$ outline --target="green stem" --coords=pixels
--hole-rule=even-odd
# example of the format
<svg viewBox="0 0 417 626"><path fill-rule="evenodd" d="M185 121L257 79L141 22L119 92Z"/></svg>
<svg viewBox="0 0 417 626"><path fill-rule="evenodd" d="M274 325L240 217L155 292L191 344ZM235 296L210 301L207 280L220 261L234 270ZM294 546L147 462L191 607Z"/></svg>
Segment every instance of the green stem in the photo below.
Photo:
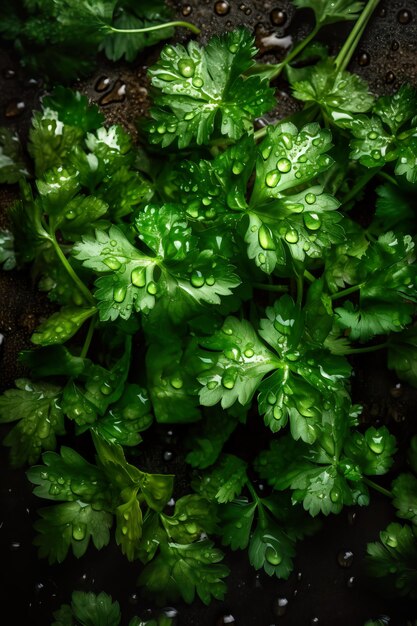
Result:
<svg viewBox="0 0 417 626"><path fill-rule="evenodd" d="M81 280L75 272L60 247L54 236L50 235L50 240L57 255L67 272L80 291L91 304L95 304L94 299L88 288L86 286Z"/></svg>
<svg viewBox="0 0 417 626"><path fill-rule="evenodd" d="M307 270L305 270L304 273L304 278L305 278L311 283L315 282L316 279L313 274L312 274Z"/></svg>
<svg viewBox="0 0 417 626"><path fill-rule="evenodd" d="M389 498L393 497L392 493L388 490L376 483L372 480L366 477L363 477L363 482L373 489L377 491L385 496Z"/></svg>
<svg viewBox="0 0 417 626"><path fill-rule="evenodd" d="M96 322L96 316L93 316L90 321L90 322L86 338L83 345L80 355L81 358L85 358L88 352L91 343L95 328Z"/></svg>
<svg viewBox="0 0 417 626"><path fill-rule="evenodd" d="M361 284L355 285L351 287L344 290L338 292L330 296L331 301L336 300L346 297L352 293L354 293L359 290L360 290L363 285L362 282Z"/></svg>
<svg viewBox="0 0 417 626"><path fill-rule="evenodd" d="M306 38L305 38L296 46L293 49L282 62L276 65L276 70L269 75L269 80L273 80L277 78L285 67L287 65L297 56L301 53L304 49L314 38L320 30L320 25L316 25Z"/></svg>
<svg viewBox="0 0 417 626"><path fill-rule="evenodd" d="M374 352L379 350L384 349L388 346L388 342L384 342L384 343L379 344L362 348L354 348L348 349L342 354L347 355L362 354Z"/></svg>
<svg viewBox="0 0 417 626"><path fill-rule="evenodd" d="M304 278L302 274L301 275L297 275L296 279L297 287L297 295L296 304L300 309L302 305L303 293Z"/></svg>
<svg viewBox="0 0 417 626"><path fill-rule="evenodd" d="M253 283L254 288L266 291L277 292L288 292L288 286L284 285L279 285L260 283Z"/></svg>
<svg viewBox="0 0 417 626"><path fill-rule="evenodd" d="M349 192L345 194L341 201L341 204L344 205L348 203L355 198L358 194L367 184L374 176L378 174L381 168L377 167L378 168L372 168L367 171L364 175L360 177L356 183Z"/></svg>
<svg viewBox="0 0 417 626"><path fill-rule="evenodd" d="M188 29L196 34L200 34L201 30L193 24L185 21L173 21L153 26L136 29L121 29L110 26L109 29L110 32L132 34L149 32L159 30L166 28L175 27L183 27Z"/></svg>
<svg viewBox="0 0 417 626"><path fill-rule="evenodd" d="M364 32L369 20L380 1L381 0L369 0L367 5L356 22L351 32L342 48L336 58L335 63L337 71L342 71L346 69Z"/></svg>
<svg viewBox="0 0 417 626"><path fill-rule="evenodd" d="M399 186L398 181L392 176L383 170L379 172L379 176L383 178L388 181L388 182L394 186Z"/></svg>
<svg viewBox="0 0 417 626"><path fill-rule="evenodd" d="M253 139L254 137L255 142L265 137L267 133L267 129L271 126L274 126L272 125L268 125L254 132Z"/></svg>

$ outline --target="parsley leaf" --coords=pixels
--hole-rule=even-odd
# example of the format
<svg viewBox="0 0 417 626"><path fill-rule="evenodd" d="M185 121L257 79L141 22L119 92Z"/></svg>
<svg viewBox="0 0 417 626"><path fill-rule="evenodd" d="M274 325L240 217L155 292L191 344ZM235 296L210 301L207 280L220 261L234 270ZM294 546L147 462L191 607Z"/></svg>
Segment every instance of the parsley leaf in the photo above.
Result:
<svg viewBox="0 0 417 626"><path fill-rule="evenodd" d="M97 595L91 592L73 591L70 605L61 605L60 609L53 614L56 621L51 626L73 626L73 619L77 620L83 626L119 626L121 618L119 605L118 602L113 602L111 597L107 594L102 592Z"/></svg>
<svg viewBox="0 0 417 626"><path fill-rule="evenodd" d="M388 357L387 364L389 368L394 370L399 378L406 381L412 385L417 387L417 363L416 359L417 341L417 329L413 326L401 332L391 335L388 339Z"/></svg>
<svg viewBox="0 0 417 626"><path fill-rule="evenodd" d="M353 2L350 0L293 0L295 5L298 9L309 8L313 10L315 15L316 23L321 25L330 24L340 21L356 19L364 4L363 2Z"/></svg>
<svg viewBox="0 0 417 626"><path fill-rule="evenodd" d="M248 479L246 472L247 465L241 458L225 453L215 467L201 477L196 477L192 482L192 486L196 492L205 497L209 500L213 500L219 503L225 503L234 500L241 492Z"/></svg>
<svg viewBox="0 0 417 626"><path fill-rule="evenodd" d="M154 121L148 125L150 143L160 143L164 147L177 140L179 148L183 148L195 141L198 145L207 144L213 135L223 135L236 140L246 133L253 132L253 120L273 107L275 103L272 90L258 77L243 77L242 74L253 65L252 58L256 51L253 45L253 38L248 31L242 28L220 36L213 37L204 48L191 41L186 48L181 45L167 46L162 50L160 60L148 70L152 84L159 92L154 98L155 106L150 110Z"/></svg>

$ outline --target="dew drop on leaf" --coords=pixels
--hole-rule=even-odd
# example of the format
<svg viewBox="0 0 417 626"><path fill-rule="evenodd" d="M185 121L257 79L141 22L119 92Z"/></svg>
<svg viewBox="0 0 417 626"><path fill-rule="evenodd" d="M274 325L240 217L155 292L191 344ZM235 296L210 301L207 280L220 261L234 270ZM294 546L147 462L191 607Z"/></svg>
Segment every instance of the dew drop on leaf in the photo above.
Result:
<svg viewBox="0 0 417 626"><path fill-rule="evenodd" d="M268 187L273 188L277 186L279 181L281 177L278 171L273 170L268 173L267 173L265 178L265 182Z"/></svg>
<svg viewBox="0 0 417 626"><path fill-rule="evenodd" d="M274 566L278 566L281 562L282 561L282 557L275 549L270 546L268 546L265 553L265 557L268 562L269 563Z"/></svg>
<svg viewBox="0 0 417 626"><path fill-rule="evenodd" d="M137 267L132 271L131 276L131 281L133 285L137 287L142 288L145 286L146 282L146 269L143 267Z"/></svg>
<svg viewBox="0 0 417 626"><path fill-rule="evenodd" d="M280 172L282 173L286 173L290 171L292 166L291 167L291 162L286 158L281 158L277 163L277 167Z"/></svg>

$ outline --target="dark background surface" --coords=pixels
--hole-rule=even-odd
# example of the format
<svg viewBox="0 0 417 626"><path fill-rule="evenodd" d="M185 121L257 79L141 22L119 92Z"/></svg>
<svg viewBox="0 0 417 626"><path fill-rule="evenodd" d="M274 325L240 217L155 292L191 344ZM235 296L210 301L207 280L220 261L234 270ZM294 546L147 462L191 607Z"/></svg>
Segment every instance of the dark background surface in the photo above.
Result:
<svg viewBox="0 0 417 626"><path fill-rule="evenodd" d="M299 545L294 572L286 582L252 570L245 552L227 553L226 560L232 571L228 581L228 593L224 602L213 602L208 608L197 602L190 607L177 603L179 626L222 626L223 616L234 615L236 626L336 626L361 626L367 619L387 615L392 626L405 626L408 619L417 618L417 607L403 600L392 600L374 589L365 574L362 562L367 542L377 540L379 532L396 516L389 502L380 494L372 494L371 506L365 509L351 508L324 521L323 530ZM33 496L23 470L14 472L8 468L7 451L1 449L1 501L0 534L3 576L1 605L4 624L47 626L52 622L52 612L69 600L73 589L105 591L121 604L124 626L134 614L149 616L147 609L152 607L135 586L141 564L129 564L114 544L98 552L91 548L80 561L71 556L62 565L50 567L46 562L38 560L33 545L33 524L40 501ZM405 81L417 85L417 0L382 1L373 18L349 68L367 78L374 93L392 93ZM309 12L295 13L289 1L220 2L196 0L188 3L170 2L178 18L187 19L201 28L203 43L213 34L244 24L255 33L261 62L275 62L283 58L289 35L296 41L308 33L311 26ZM399 451L392 475L404 468L404 456L410 437L416 432L417 394L385 370L383 355L371 355L355 360L354 400L364 405L363 420L370 425L386 424L399 440ZM0 386L4 389L13 385L14 378L22 373L16 363L17 352L29 344L29 337L49 305L34 289L27 274L2 272L0 276L0 350ZM111 64L102 59L94 76L76 86L101 106L108 122L122 124L135 134L137 117L144 114L149 104L146 67L157 58L159 49L151 49L133 65ZM16 127L24 141L30 122L31 112L45 91L41 79L22 72L12 52L3 47L0 51L0 124ZM178 474L176 496L180 495L187 482L181 451L182 432L176 428L170 436L167 429L157 427L145 439L146 448L139 451L138 464ZM267 434L257 419L251 419L248 427L237 431L229 445L230 450L249 457L253 442L258 450ZM284 81L277 82L277 108L267 119L282 118L297 108ZM352 24L329 27L321 36L336 53ZM16 189L4 188L0 194L0 226L6 226L5 211L16 195ZM170 464L162 459L167 449L175 452ZM186 41L188 33L177 30L176 41ZM372 206L373 197L368 197L363 207ZM389 487L390 475L379 482Z"/></svg>

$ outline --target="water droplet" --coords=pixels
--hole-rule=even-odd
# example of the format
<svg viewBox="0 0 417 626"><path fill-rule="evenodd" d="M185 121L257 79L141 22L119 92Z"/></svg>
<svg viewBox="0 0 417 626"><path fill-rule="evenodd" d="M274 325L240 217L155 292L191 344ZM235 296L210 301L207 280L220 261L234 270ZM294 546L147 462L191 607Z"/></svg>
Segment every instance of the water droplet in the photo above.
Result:
<svg viewBox="0 0 417 626"><path fill-rule="evenodd" d="M379 150L373 150L371 153L372 158L375 160L380 160L381 158L381 154Z"/></svg>
<svg viewBox="0 0 417 626"><path fill-rule="evenodd" d="M178 63L178 68L182 76L189 78L193 76L195 70L195 66L194 62L190 59L181 59Z"/></svg>
<svg viewBox="0 0 417 626"><path fill-rule="evenodd" d="M208 286L213 286L215 283L216 282L214 277L212 276L210 276L206 278L205 281Z"/></svg>
<svg viewBox="0 0 417 626"><path fill-rule="evenodd" d="M10 550L12 551L16 551L20 549L21 545L21 543L17 541L12 541L10 545Z"/></svg>
<svg viewBox="0 0 417 626"><path fill-rule="evenodd" d="M221 617L220 617L216 624L216 626L226 626L236 624L236 621L233 615L225 615Z"/></svg>
<svg viewBox="0 0 417 626"><path fill-rule="evenodd" d="M275 406L273 410L273 415L274 419L278 421L283 417L283 413L282 409L279 406Z"/></svg>
<svg viewBox="0 0 417 626"><path fill-rule="evenodd" d="M15 70L11 69L7 69L3 70L3 76L7 81L16 77L16 73Z"/></svg>
<svg viewBox="0 0 417 626"><path fill-rule="evenodd" d="M186 4L182 6L181 12L184 17L185 17L189 16L192 12L192 7L190 6L192 5Z"/></svg>
<svg viewBox="0 0 417 626"><path fill-rule="evenodd" d="M384 543L389 547L393 548L393 549L397 548L398 544L398 542L397 538L393 535L391 535L385 531L381 532L381 537Z"/></svg>
<svg viewBox="0 0 417 626"><path fill-rule="evenodd" d="M197 270L192 273L190 281L191 283L195 288L201 288L205 283L205 279L201 271Z"/></svg>
<svg viewBox="0 0 417 626"><path fill-rule="evenodd" d="M110 78L109 78L105 76L101 76L97 81L95 85L95 90L98 92L102 92L106 90L110 85L111 81Z"/></svg>
<svg viewBox="0 0 417 626"><path fill-rule="evenodd" d="M74 539L80 541L84 539L86 534L86 525L83 523L79 523L74 525L72 531L72 535Z"/></svg>
<svg viewBox="0 0 417 626"><path fill-rule="evenodd" d="M231 335L233 334L233 330L229 327L223 327L222 330L223 333L230 336Z"/></svg>
<svg viewBox="0 0 417 626"><path fill-rule="evenodd" d="M238 45L236 44L231 44L229 47L229 49L230 53L234 54L236 53L238 49Z"/></svg>
<svg viewBox="0 0 417 626"><path fill-rule="evenodd" d="M192 81L193 86L197 88L201 88L204 84L204 82L201 78L197 77L194 77Z"/></svg>
<svg viewBox="0 0 417 626"><path fill-rule="evenodd" d="M157 291L157 286L155 282L153 281L152 281L148 284L147 288L147 292L151 295L156 295Z"/></svg>
<svg viewBox="0 0 417 626"><path fill-rule="evenodd" d="M321 226L321 220L318 214L316 213L305 213L303 216L303 220L307 228L314 231L319 229Z"/></svg>
<svg viewBox="0 0 417 626"><path fill-rule="evenodd" d="M4 112L5 117L10 118L16 117L20 115L24 112L26 107L25 102L24 102L20 100L13 100L6 105Z"/></svg>
<svg viewBox="0 0 417 626"><path fill-rule="evenodd" d="M272 23L277 26L282 26L287 20L287 14L283 11L281 9L275 8L270 13L270 18Z"/></svg>
<svg viewBox="0 0 417 626"><path fill-rule="evenodd" d="M166 451L163 453L163 457L164 461L168 462L172 460L173 456L173 452L171 451Z"/></svg>
<svg viewBox="0 0 417 626"><path fill-rule="evenodd" d="M395 80L395 74L391 71L387 72L385 79L386 84L392 84Z"/></svg>
<svg viewBox="0 0 417 626"><path fill-rule="evenodd" d="M218 386L218 382L213 380L207 383L207 387L209 390L213 390L214 389Z"/></svg>
<svg viewBox="0 0 417 626"><path fill-rule="evenodd" d="M61 492L61 488L56 484L51 484L50 488L49 489L49 494L52 495L59 495Z"/></svg>
<svg viewBox="0 0 417 626"><path fill-rule="evenodd" d="M354 576L350 576L347 582L347 587L349 588L353 588L355 584L356 580Z"/></svg>
<svg viewBox="0 0 417 626"><path fill-rule="evenodd" d="M306 203L310 205L314 204L316 201L316 195L313 193L310 192L306 194L305 199Z"/></svg>
<svg viewBox="0 0 417 626"><path fill-rule="evenodd" d="M281 158L277 163L277 167L280 172L282 173L286 173L290 171L292 166L291 167L291 162L286 158Z"/></svg>
<svg viewBox="0 0 417 626"><path fill-rule="evenodd" d="M254 355L254 351L250 348L249 348L244 351L244 353L245 357L250 358L252 358Z"/></svg>
<svg viewBox="0 0 417 626"><path fill-rule="evenodd" d="M272 145L267 145L261 149L261 154L264 160L267 160L269 157L271 153L272 149Z"/></svg>
<svg viewBox="0 0 417 626"><path fill-rule="evenodd" d="M178 376L175 376L170 379L170 383L173 388L177 389L177 390L182 388L184 383L183 382L182 378Z"/></svg>
<svg viewBox="0 0 417 626"><path fill-rule="evenodd" d="M222 384L226 389L230 390L234 388L236 382L237 376L237 371L233 369L229 369L223 374L222 379Z"/></svg>
<svg viewBox="0 0 417 626"><path fill-rule="evenodd" d="M269 228L262 224L258 232L258 240L261 247L265 250L275 250L276 248L271 232Z"/></svg>
<svg viewBox="0 0 417 626"><path fill-rule="evenodd" d="M137 267L132 271L131 276L131 281L133 285L137 287L142 288L145 286L146 282L146 268L142 267Z"/></svg>
<svg viewBox="0 0 417 626"><path fill-rule="evenodd" d="M284 597L279 597L274 603L273 607L273 611L275 616L280 617L284 615L286 613L288 605L288 599Z"/></svg>
<svg viewBox="0 0 417 626"><path fill-rule="evenodd" d="M228 4L230 3L225 0L219 0L215 5L214 9L217 15L222 16L224 16L228 14L230 10L230 5Z"/></svg>
<svg viewBox="0 0 417 626"><path fill-rule="evenodd" d="M365 439L369 447L375 454L379 455L384 451L385 445L385 441L383 435L373 434L369 430L365 434Z"/></svg>
<svg viewBox="0 0 417 626"><path fill-rule="evenodd" d="M398 41L394 40L393 41L391 45L391 50L393 51L397 51L399 49L400 45Z"/></svg>
<svg viewBox="0 0 417 626"><path fill-rule="evenodd" d="M242 163L243 162L235 161L232 167L232 170L233 174L237 175L241 174L244 169L244 164Z"/></svg>
<svg viewBox="0 0 417 626"><path fill-rule="evenodd" d="M127 289L123 284L122 286L118 286L114 288L113 294L113 298L115 302L119 303L123 302L125 298L127 293Z"/></svg>
<svg viewBox="0 0 417 626"><path fill-rule="evenodd" d="M311 626L317 626L319 623L319 618L317 617L313 617L311 620Z"/></svg>
<svg viewBox="0 0 417 626"><path fill-rule="evenodd" d="M366 52L362 51L358 56L358 64L361 66L365 66L369 65L370 61L370 55Z"/></svg>
<svg viewBox="0 0 417 626"><path fill-rule="evenodd" d="M403 394L403 388L401 384L402 383L397 383L395 386L390 388L390 395L394 398L398 398L402 396Z"/></svg>
<svg viewBox="0 0 417 626"><path fill-rule="evenodd" d="M344 568L348 568L351 567L354 557L354 553L348 550L341 550L337 556L337 560L340 566Z"/></svg>
<svg viewBox="0 0 417 626"><path fill-rule="evenodd" d="M399 11L397 15L398 22L401 24L405 25L411 22L412 18L412 15L410 11L406 9L402 9L404 10Z"/></svg>
<svg viewBox="0 0 417 626"><path fill-rule="evenodd" d="M272 188L276 187L281 177L278 171L273 170L268 173L267 174L265 180L267 186L271 188Z"/></svg>
<svg viewBox="0 0 417 626"><path fill-rule="evenodd" d="M103 260L104 264L112 270L116 271L120 269L122 265L122 263L115 257L108 257Z"/></svg>
<svg viewBox="0 0 417 626"><path fill-rule="evenodd" d="M134 592L129 595L129 599L128 600L130 605L135 605L138 603L139 597L138 593Z"/></svg>
<svg viewBox="0 0 417 626"><path fill-rule="evenodd" d="M241 352L240 351L237 347L235 347L228 349L224 350L224 355L229 359L237 361L239 360L241 356Z"/></svg>
<svg viewBox="0 0 417 626"><path fill-rule="evenodd" d="M274 566L278 566L281 562L282 561L282 557L272 546L268 546L265 552L265 557L268 562L269 563Z"/></svg>
<svg viewBox="0 0 417 626"><path fill-rule="evenodd" d="M290 229L292 230L288 230L285 235L285 240L289 243L294 244L298 242L299 238L298 234L296 230Z"/></svg>

